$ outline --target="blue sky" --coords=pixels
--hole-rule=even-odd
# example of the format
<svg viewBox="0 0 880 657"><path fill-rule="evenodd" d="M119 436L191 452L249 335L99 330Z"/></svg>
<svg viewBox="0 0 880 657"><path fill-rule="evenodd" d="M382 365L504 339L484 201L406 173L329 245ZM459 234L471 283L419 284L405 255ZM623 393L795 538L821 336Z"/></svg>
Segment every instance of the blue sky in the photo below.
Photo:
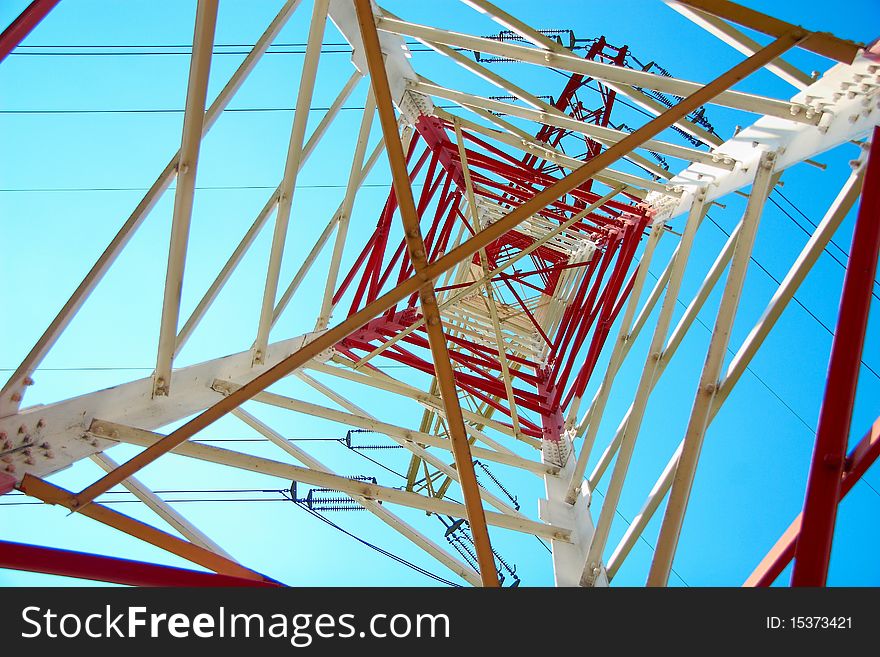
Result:
<svg viewBox="0 0 880 657"><path fill-rule="evenodd" d="M178 147L189 59L184 46L191 41L195 2L65 0L0 67L0 227L4 308L13 309L0 331L0 368L14 369ZM708 433L671 585L739 584L800 509L822 392L844 269L825 253L785 314ZM295 51L267 54L203 144L181 314L188 314L281 177L302 59ZM167 193L42 366L26 402L45 403L150 374L154 363L173 194ZM179 503L181 510L242 562L290 584L429 585L432 581L369 550L284 501ZM538 28L571 29L583 39L603 35L614 45L628 45L641 62L654 60L679 77L707 82L742 57L655 0L608 3L570 0L553 3L503 2L504 9ZM710 331L697 324L666 371L651 402L608 547L615 546L683 434ZM342 197L360 112L346 109L301 174L281 281L289 280ZM177 362L184 365L248 348L253 339L271 231L266 228ZM128 537L61 510L34 506L0 507L0 537L190 566ZM832 584L880 585L877 551L880 478L875 467L841 504L830 578ZM213 61L208 98L213 98L282 3L222 0L218 24L218 54ZM857 147L845 145L820 157L826 171L800 164L784 175L782 193L814 222L818 222L848 174ZM284 483L169 456L143 471L142 479L158 490L229 489L278 490ZM848 3L846 12L820 12L821 2L746 2L786 20L867 43L877 37L877 0ZM763 217L754 257L772 276L782 279L808 237L771 203ZM497 34L498 26L456 1L430 3L389 2L383 5L405 19L478 34ZM534 538L494 529L492 539L528 586L553 583L548 553ZM367 513L333 514L332 519L349 530L446 578L446 571ZM632 397L649 338L644 335L623 367L601 427L594 459L602 452ZM730 345L735 351L777 287L767 273L752 265ZM312 129L352 71L348 54L328 52L322 57L308 130ZM381 160L358 197L351 233L355 244L372 230L391 178ZM343 474L375 474L384 485L399 486L403 481L330 440L301 444ZM688 303L727 236L707 220L698 237L679 298ZM273 332L274 340L312 329L324 281L313 276ZM248 404L252 411L293 438L338 438L345 432L337 425ZM479 93L498 93L432 53L414 52L413 66L427 78ZM853 422L853 443L878 415L880 380L863 367ZM659 514L615 580L623 586L643 583L659 526ZM536 93L556 95L565 80L509 63L493 68ZM529 514L535 515L541 480L497 467ZM736 88L785 98L794 91L763 70ZM418 423L419 409L388 408L385 396L360 397L381 418ZM732 195L709 215L728 232L739 220L746 200ZM880 333L875 299L863 358L874 372L880 371ZM311 3L305 0L276 42L302 44ZM77 490L100 475L96 466L85 462L52 479ZM231 417L212 426L202 438L253 438L255 433ZM752 118L712 106L709 117L723 137ZM53 578L0 570L0 585L59 583ZM854 216L849 217L828 250L843 262L849 249ZM806 71L824 71L831 62L798 50L785 57ZM399 513L442 543L441 524L413 510ZM6 26L27 4L26 0L0 2L0 25ZM327 403L306 386L290 381L276 389L320 403ZM284 458L271 444L239 443L235 447L272 458ZM675 244L673 235L662 240L651 272L656 276ZM389 449L386 464L401 472L409 459ZM114 507L155 523L140 503ZM711 328L720 289L699 316ZM362 107L367 85L363 80L345 106ZM633 124L644 118L623 107L617 119ZM338 45L342 37L329 23L324 42ZM110 453L119 461L134 453L123 445ZM393 375L420 380L397 368Z"/></svg>

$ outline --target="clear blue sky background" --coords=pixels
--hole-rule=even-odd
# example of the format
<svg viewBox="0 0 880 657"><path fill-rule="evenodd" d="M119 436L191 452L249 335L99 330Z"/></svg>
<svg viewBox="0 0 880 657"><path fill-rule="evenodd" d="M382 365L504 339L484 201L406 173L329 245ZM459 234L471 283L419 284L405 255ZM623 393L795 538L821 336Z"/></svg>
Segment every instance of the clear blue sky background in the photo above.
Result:
<svg viewBox="0 0 880 657"><path fill-rule="evenodd" d="M179 145L195 2L172 0L65 0L0 68L0 220L2 299L7 318L0 329L0 368L14 369ZM708 433L671 585L740 584L800 510L820 401L844 268L824 253L785 314ZM268 53L203 144L181 314L187 316L281 177L303 54ZM151 374L155 357L173 193L167 193L38 372L26 403L45 403ZM244 563L291 584L428 585L433 581L384 558L283 501L179 503L176 507ZM656 0L527 2L502 2L504 8L538 28L572 29L582 39L603 35L614 45L628 45L641 62L656 61L679 77L707 82L742 57ZM665 374L651 402L609 544L613 549L682 436L718 301L716 291ZM346 109L301 174L281 283L285 285L341 200L360 112ZM0 500L0 537L185 566L191 565L83 518L8 496ZM265 230L177 362L184 365L248 348L253 340L271 231ZM875 467L841 505L830 578L832 584L879 585L880 478ZM208 97L213 99L282 2L222 0ZM843 12L828 12L811 2L746 2L783 19L867 43L880 33L876 0L851 1ZM168 456L142 472L142 479L156 490L285 488L279 481ZM845 145L821 157L826 172L802 164L783 175L783 193L817 223L849 173L856 146ZM777 280L784 276L807 236L771 203L764 214L754 257ZM455 0L428 3L388 2L383 5L406 19L478 34L497 34L498 26ZM534 538L493 529L492 540L528 586L552 584L549 554ZM366 512L332 515L340 525L446 578L446 570ZM273 340L294 336L314 327L327 253L273 333ZM648 343L643 335L621 372L601 429L595 462L630 402ZM357 200L350 243L362 243L374 226L391 177L380 161ZM309 127L313 128L352 71L347 53L329 52L322 56ZM404 481L331 441L301 443L342 474L372 474L385 485L400 486ZM731 345L737 348L777 287L769 275L752 265ZM488 95L498 92L441 57L413 49L415 70L439 83ZM249 409L291 438L337 438L345 433L338 425L250 405ZM679 298L688 303L726 237L717 225L703 224ZM863 367L853 423L853 443L879 414L880 382ZM659 525L659 514L615 580L620 585L643 584ZM494 68L537 94L558 94L564 78L512 63ZM526 513L534 516L543 487L540 479L493 467L518 496ZM386 397L357 394L380 419L417 424L418 407L393 408ZM767 72L760 72L737 88L786 98L794 90ZM276 40L283 45L304 43L311 3L306 0ZM84 462L52 479L77 490L100 476L97 466ZM863 359L874 372L880 371L880 334L875 300ZM713 106L708 117L724 137L754 118ZM728 232L740 218L746 200L733 196L709 215ZM231 417L211 427L202 438L254 438L254 432ZM57 584L68 580L0 570L0 585ZM839 230L829 251L845 262L853 227L852 215ZM442 525L419 512L399 512L441 543ZM805 71L828 69L830 62L801 51L786 57ZM27 4L27 0L1 0L0 27L9 23ZM328 402L301 384L286 381L277 390L321 403ZM234 447L279 460L285 456L270 445L241 442ZM651 275L657 275L676 242L672 235L662 240ZM141 504L122 504L114 508L157 523ZM401 473L409 459L388 449L386 464ZM367 86L363 81L345 106L362 107ZM622 107L614 119L634 125L644 118ZM339 45L342 36L329 23L324 42ZM119 461L134 453L123 445L110 453ZM279 500L278 493L252 493L242 497ZM388 373L423 382L398 368ZM168 499L193 498L190 494L167 494Z"/></svg>

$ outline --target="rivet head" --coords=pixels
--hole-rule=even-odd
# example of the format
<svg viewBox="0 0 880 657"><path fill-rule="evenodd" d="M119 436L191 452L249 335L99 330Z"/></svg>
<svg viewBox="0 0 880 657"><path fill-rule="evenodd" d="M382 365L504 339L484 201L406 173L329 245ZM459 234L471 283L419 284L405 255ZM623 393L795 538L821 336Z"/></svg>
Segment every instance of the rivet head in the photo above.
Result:
<svg viewBox="0 0 880 657"><path fill-rule="evenodd" d="M837 468L842 464L843 460L839 455L830 454L826 454L823 459L823 463L830 468Z"/></svg>

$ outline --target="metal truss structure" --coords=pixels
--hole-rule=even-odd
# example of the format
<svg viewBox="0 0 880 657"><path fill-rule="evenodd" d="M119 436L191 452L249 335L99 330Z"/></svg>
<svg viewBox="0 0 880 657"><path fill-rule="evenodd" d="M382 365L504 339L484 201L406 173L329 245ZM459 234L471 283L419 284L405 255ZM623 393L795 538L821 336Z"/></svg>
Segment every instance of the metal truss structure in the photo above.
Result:
<svg viewBox="0 0 880 657"><path fill-rule="evenodd" d="M880 238L880 50L814 32L722 0L669 0L667 4L746 56L740 63L706 83L677 79L660 67L632 65L629 49L597 38L573 51L562 32L536 30L487 0L461 0L501 26L496 37L477 36L410 22L366 0L288 0L210 106L207 92L218 0L198 0L181 143L178 150L0 392L0 484L142 539L215 574L8 542L0 543L0 566L132 584L277 584L233 558L136 477L141 469L169 453L280 479L295 502L316 511L363 507L471 585L497 586L511 571L489 541L501 529L550 541L555 582L562 587L609 584L667 498L647 585L667 585L707 430L846 214L860 202L804 510L746 584L769 585L794 558L794 584L824 585L838 502L879 455L880 423L849 454L845 452ZM295 10L312 12L282 179L189 317L181 318L181 295L201 142ZM154 375L43 406L22 406L39 365L171 184L176 182L166 276ZM765 202L784 171L850 141L861 148L848 179L726 369L725 360ZM695 396L686 432L621 541L609 545L610 531L653 390L714 289L720 298L704 365L684 394ZM280 276L289 230L297 224L297 176L362 78L370 81L341 203L289 282ZM241 406L248 401L338 423L350 442L367 431L410 453L405 487L339 474ZM259 317L241 352L181 368L174 361L262 230L273 230ZM732 194L747 195L746 210L678 322L672 320L692 248L708 207ZM351 45L353 70L332 106L307 138L307 121L328 19ZM503 97L484 97L428 80L415 69L406 39L413 39L460 66L462 80L475 75L503 90ZM277 460L190 440L230 413L278 447ZM352 229L376 219L352 212L360 186L381 158L387 158L394 184L367 240ZM324 287L312 332L272 341L272 329L284 312L308 313L294 298L306 279ZM565 84L548 98L498 74L493 60L564 72ZM521 508L491 466L543 479L545 494L534 517ZM101 496L121 484L178 532L173 534L110 509ZM36 0L0 38L0 57L5 57L58 1ZM763 67L796 89L791 99L771 98L730 89ZM86 458L98 464L107 474L78 492L65 490L46 478ZM677 248L647 296L647 269L676 217L685 217ZM648 355L634 390L614 382L638 335L649 336ZM811 78L780 58L793 47L821 54L835 65ZM446 547L395 512L395 506L421 510L447 524ZM603 442L599 427L613 394L632 401L616 432ZM293 376L327 398L326 406L280 394L271 386ZM744 128L728 138L716 134L707 118L717 105L738 113ZM633 129L613 117L621 98L654 116ZM393 421L398 405L422 409L419 427ZM142 449L123 464L110 458L118 443ZM363 389L371 411L333 382ZM591 498L598 480L611 473L601 505ZM390 376L380 364L404 365L407 376ZM742 28L770 36L769 46L756 43ZM368 146L376 115L383 139ZM596 466L586 473L594 448L605 445ZM480 473L487 473L504 495L491 493ZM323 254L329 265L320 273L310 271Z"/></svg>

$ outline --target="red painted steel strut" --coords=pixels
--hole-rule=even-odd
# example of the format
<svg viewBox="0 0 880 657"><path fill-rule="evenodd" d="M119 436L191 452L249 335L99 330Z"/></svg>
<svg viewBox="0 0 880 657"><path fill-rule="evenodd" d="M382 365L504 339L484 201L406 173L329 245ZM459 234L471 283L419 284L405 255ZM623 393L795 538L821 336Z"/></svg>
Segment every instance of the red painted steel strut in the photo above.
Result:
<svg viewBox="0 0 880 657"><path fill-rule="evenodd" d="M207 587L279 587L283 584L267 579L262 581L112 557L94 554L6 541L0 541L0 568L63 576L134 586Z"/></svg>
<svg viewBox="0 0 880 657"><path fill-rule="evenodd" d="M799 514L743 585L747 587L766 587L772 585L795 556L795 550L801 530L803 515ZM860 479L880 456L880 417L878 417L868 432L850 452L846 460L841 480L840 499L846 496Z"/></svg>
<svg viewBox="0 0 880 657"><path fill-rule="evenodd" d="M791 586L824 586L826 582L841 485L856 389L880 245L880 127L874 129L866 167L865 179L841 296L838 324L832 344L825 396L821 408L803 512L803 525L797 543Z"/></svg>
<svg viewBox="0 0 880 657"><path fill-rule="evenodd" d="M0 63L4 60L14 48L18 46L28 35L61 0L33 0L22 12L0 35Z"/></svg>

